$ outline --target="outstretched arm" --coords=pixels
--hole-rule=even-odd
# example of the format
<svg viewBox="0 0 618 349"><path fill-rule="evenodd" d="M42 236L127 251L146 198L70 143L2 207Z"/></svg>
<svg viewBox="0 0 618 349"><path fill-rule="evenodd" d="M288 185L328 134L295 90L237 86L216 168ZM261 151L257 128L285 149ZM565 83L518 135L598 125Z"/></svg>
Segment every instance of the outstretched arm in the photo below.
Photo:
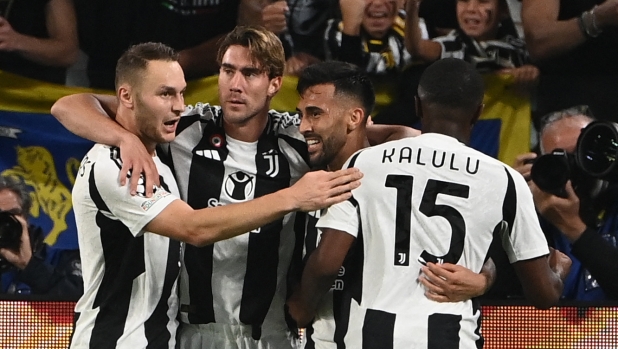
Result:
<svg viewBox="0 0 618 349"><path fill-rule="evenodd" d="M120 147L123 164L119 178L121 185L125 183L129 169L136 173L144 173L146 177L146 196L151 197L153 185L158 185L159 175L151 155L150 155L141 141L137 136L125 129L113 120L118 106L117 97L110 95L90 94L82 93L63 97L54 103L51 109L51 114L65 127L74 134L95 142ZM131 193L136 194L139 176L131 176Z"/></svg>
<svg viewBox="0 0 618 349"><path fill-rule="evenodd" d="M334 172L318 171L307 173L299 181L289 188L242 203L207 208L195 211L187 204L180 200L176 200L170 204L146 226L145 230L199 246L211 244L217 241L230 238L250 231L282 217L286 214L296 210L307 211L312 211L327 207L352 197L350 191L359 186L362 175L357 169L352 168Z"/></svg>
<svg viewBox="0 0 618 349"><path fill-rule="evenodd" d="M345 232L333 229L323 229L318 247L312 252L308 259L302 276L300 285L287 302L290 314L300 328L306 327L313 318L318 305L323 296L329 291L339 271L350 248L355 240L355 237Z"/></svg>
<svg viewBox="0 0 618 349"><path fill-rule="evenodd" d="M419 9L421 0L408 0L406 3L406 12L405 37L405 46L414 59L418 58L426 62L432 62L440 59L442 52L442 46L437 42L431 40L423 39L421 30L419 24Z"/></svg>

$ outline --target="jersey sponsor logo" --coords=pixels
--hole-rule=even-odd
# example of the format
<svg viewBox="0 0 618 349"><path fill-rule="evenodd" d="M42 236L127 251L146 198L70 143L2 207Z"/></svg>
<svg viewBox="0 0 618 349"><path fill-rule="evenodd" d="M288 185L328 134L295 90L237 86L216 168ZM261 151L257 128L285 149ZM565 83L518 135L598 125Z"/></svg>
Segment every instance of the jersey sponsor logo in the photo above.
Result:
<svg viewBox="0 0 618 349"><path fill-rule="evenodd" d="M156 202L170 194L161 187L155 187L154 189L155 191L151 199L149 199L141 203L141 207L144 211L148 211Z"/></svg>
<svg viewBox="0 0 618 349"><path fill-rule="evenodd" d="M266 175L270 176L272 178L276 177L279 172L279 156L278 152L274 149L270 149L269 151L262 153L262 157L269 162L269 168L267 172L266 170Z"/></svg>
<svg viewBox="0 0 618 349"><path fill-rule="evenodd" d="M225 181L224 186L225 191L228 196L232 199L238 201L243 201L252 196L255 184L254 181L255 177L247 174L241 171L237 171L228 176Z"/></svg>
<svg viewBox="0 0 618 349"><path fill-rule="evenodd" d="M204 157L210 159L218 161L221 161L221 158L219 152L216 150L210 150L206 149L208 150L196 150L195 153L196 155Z"/></svg>

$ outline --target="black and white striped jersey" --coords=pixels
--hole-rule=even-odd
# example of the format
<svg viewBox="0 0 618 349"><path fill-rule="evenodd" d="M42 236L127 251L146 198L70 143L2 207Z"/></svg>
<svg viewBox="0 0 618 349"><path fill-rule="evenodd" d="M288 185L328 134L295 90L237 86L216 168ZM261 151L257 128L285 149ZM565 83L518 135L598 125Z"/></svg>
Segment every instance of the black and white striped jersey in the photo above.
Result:
<svg viewBox="0 0 618 349"><path fill-rule="evenodd" d="M360 187L354 190L352 199L328 208L317 223L318 228L332 228L357 236L356 247L362 250L358 266L361 279L347 290L352 296L347 308L348 329L345 338L346 348L476 348L482 340L479 333L480 310L473 300L456 303L437 303L425 297L425 289L418 279L423 261L455 263L477 272L481 270L495 233L500 237L511 262L535 258L549 253L545 238L540 228L529 188L520 174L497 160L464 145L453 138L440 134L428 133L420 136L387 143L359 151L345 165L360 168L364 175Z"/></svg>
<svg viewBox="0 0 618 349"><path fill-rule="evenodd" d="M178 190L170 169L155 157L161 184L150 199L144 196L143 183L139 188L139 195L131 196L128 185L120 186L118 181L121 165L119 148L96 144L87 154L81 164L72 193L81 256L84 285L84 294L77 303L75 310L76 322L71 344L71 349L95 348L175 348L178 306L177 283L180 272L181 243L162 236L144 231L144 227L173 201L178 199Z"/></svg>
<svg viewBox="0 0 618 349"><path fill-rule="evenodd" d="M267 126L258 141L250 143L235 140L225 134L222 124L222 111L220 107L206 104L199 104L188 108L178 127L176 140L167 147L168 159L172 164L181 193L181 197L196 209L246 201L290 186L308 171L306 142L298 129L300 119L295 115L270 111ZM276 332L285 334L287 327L284 319L284 305L286 294L286 276L295 242L294 223L296 214L288 214L283 218L245 234L204 247L186 246L180 280L181 322L195 324L218 323L234 325L252 325L254 338L259 338L262 332Z"/></svg>
<svg viewBox="0 0 618 349"><path fill-rule="evenodd" d="M348 308L354 295L350 293L359 288L353 285L361 280L361 268L357 266L362 255L355 244L349 252L330 290L323 298L317 308L313 322L306 328L304 344L305 349L321 348L325 349L329 348L336 349L344 347L344 338L347 332L349 317ZM320 241L321 231L315 227L321 215L321 211L306 213L304 225L305 236L302 248L303 261L317 248Z"/></svg>

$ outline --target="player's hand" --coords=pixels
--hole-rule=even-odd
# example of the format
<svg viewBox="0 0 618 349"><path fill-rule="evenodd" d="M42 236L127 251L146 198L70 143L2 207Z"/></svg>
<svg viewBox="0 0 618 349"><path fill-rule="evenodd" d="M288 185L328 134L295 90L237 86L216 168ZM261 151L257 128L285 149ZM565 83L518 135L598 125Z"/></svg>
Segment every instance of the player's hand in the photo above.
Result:
<svg viewBox="0 0 618 349"><path fill-rule="evenodd" d="M158 172L152 156L148 152L143 144L138 137L132 134L127 134L120 143L120 150L122 162L122 167L120 171L119 179L121 187L126 184L126 179L130 177L130 189L131 195L137 195L138 184L141 173L145 178L145 193L147 197L151 197L153 193L153 186L160 186ZM131 175L128 174L130 169Z"/></svg>
<svg viewBox="0 0 618 349"><path fill-rule="evenodd" d="M22 216L14 215L15 219L16 219L21 223L22 227L21 243L18 251L13 250L5 248L0 248L0 253L8 262L12 264L16 267L21 270L25 269L32 257L32 249L28 229L28 225L26 221Z"/></svg>
<svg viewBox="0 0 618 349"><path fill-rule="evenodd" d="M549 246L550 252L548 260L550 269L556 273L560 278L564 283L564 281L569 273L572 262L570 258L565 254L560 251L553 248Z"/></svg>
<svg viewBox="0 0 618 349"><path fill-rule="evenodd" d="M350 168L333 172L321 171L315 171L305 174L300 180L290 187L296 210L308 212L328 207L332 205L343 201L349 199L352 195L350 191L360 186L360 180L363 175L357 168Z"/></svg>
<svg viewBox="0 0 618 349"><path fill-rule="evenodd" d="M513 168L523 176L526 181L528 181L532 178L530 176L531 174L531 169L533 165L533 161L537 158L537 154L533 152L521 154L517 156L513 165Z"/></svg>
<svg viewBox="0 0 618 349"><path fill-rule="evenodd" d="M279 34L284 31L287 27L287 19L286 17L289 10L286 0L280 0L267 5L261 10L261 20L263 26L268 30L276 34Z"/></svg>
<svg viewBox="0 0 618 349"><path fill-rule="evenodd" d="M287 311L290 316L296 323L297 328L304 328L310 324L314 316L313 313L305 303L301 301L299 296L299 292L294 292L292 296L288 299L286 303L286 307Z"/></svg>
<svg viewBox="0 0 618 349"><path fill-rule="evenodd" d="M488 287L489 282L485 276L474 272L462 266L448 263L442 264L429 263L421 268L422 273L419 277L419 281L423 284L426 289L425 296L433 301L442 302L458 302L466 300L482 295Z"/></svg>

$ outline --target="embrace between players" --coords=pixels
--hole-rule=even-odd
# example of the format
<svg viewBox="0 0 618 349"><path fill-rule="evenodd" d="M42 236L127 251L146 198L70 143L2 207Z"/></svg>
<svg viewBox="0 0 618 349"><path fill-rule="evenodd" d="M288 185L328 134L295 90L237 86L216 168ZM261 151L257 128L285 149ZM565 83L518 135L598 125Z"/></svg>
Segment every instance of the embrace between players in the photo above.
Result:
<svg viewBox="0 0 618 349"><path fill-rule="evenodd" d="M455 348L474 347L481 342L478 303L472 300L489 289L496 274L486 256L494 235L499 236L521 280L528 298L538 307L548 308L558 300L570 262L562 253L549 250L537 221L531 196L523 178L509 167L466 146L471 128L482 110L483 85L477 72L464 61L444 59L429 67L421 79L417 108L423 122L423 134L407 127L368 125L367 120L376 100L368 77L356 67L342 62L320 62L303 71L297 86L300 97L296 115L269 110L271 100L281 87L285 59L279 38L262 28L237 27L220 43L218 88L220 107L202 103L185 107L183 94L187 84L174 51L162 44L149 43L132 46L119 60L116 71L116 96L80 94L61 98L52 108L52 114L73 133L98 142L83 160L72 192L84 275L85 293L76 306L76 320L70 348L298 348L334 348L342 344L352 348ZM416 150L433 155L433 167L417 165ZM387 162L386 153L409 154L408 161ZM449 164L445 156L457 153L469 163ZM291 328L307 328L306 340L300 343ZM453 167L475 167L477 171L452 171Z"/></svg>

